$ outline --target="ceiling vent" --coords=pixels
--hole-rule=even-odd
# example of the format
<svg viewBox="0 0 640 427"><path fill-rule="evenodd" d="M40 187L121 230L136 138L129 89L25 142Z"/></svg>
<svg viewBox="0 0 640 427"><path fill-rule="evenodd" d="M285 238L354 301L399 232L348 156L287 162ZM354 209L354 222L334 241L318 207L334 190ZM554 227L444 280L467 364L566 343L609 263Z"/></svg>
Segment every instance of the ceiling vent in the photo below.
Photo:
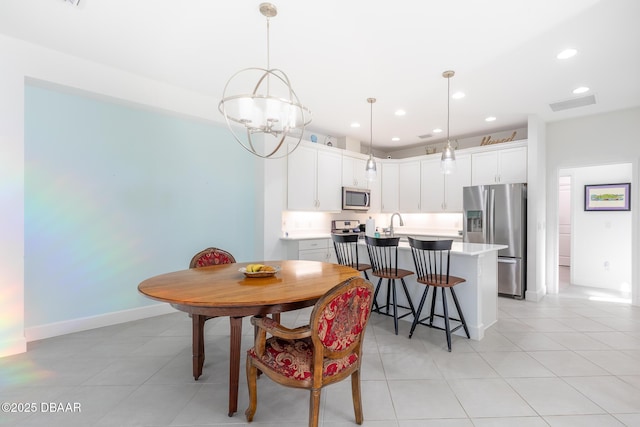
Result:
<svg viewBox="0 0 640 427"><path fill-rule="evenodd" d="M590 95L585 97L575 98L570 100L557 102L555 103L549 104L551 109L555 112L559 111L591 105L596 103L595 97L594 95Z"/></svg>
<svg viewBox="0 0 640 427"><path fill-rule="evenodd" d="M425 134L423 135L419 135L418 138L423 139L431 138L434 135L430 134Z"/></svg>

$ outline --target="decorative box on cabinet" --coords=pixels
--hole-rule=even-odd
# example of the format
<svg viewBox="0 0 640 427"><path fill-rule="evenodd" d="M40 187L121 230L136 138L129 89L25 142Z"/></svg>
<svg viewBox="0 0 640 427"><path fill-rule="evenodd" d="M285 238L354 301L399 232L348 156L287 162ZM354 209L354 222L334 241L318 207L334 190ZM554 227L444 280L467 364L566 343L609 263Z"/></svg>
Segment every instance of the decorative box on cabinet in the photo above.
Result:
<svg viewBox="0 0 640 427"><path fill-rule="evenodd" d="M527 146L510 148L502 148L489 151L472 154L472 185L495 184L501 184L527 182Z"/></svg>
<svg viewBox="0 0 640 427"><path fill-rule="evenodd" d="M288 191L287 206L289 210L302 211L340 211L342 206L341 201L341 186L342 156L340 152L335 149L323 147L315 147L302 144L287 158L287 175Z"/></svg>

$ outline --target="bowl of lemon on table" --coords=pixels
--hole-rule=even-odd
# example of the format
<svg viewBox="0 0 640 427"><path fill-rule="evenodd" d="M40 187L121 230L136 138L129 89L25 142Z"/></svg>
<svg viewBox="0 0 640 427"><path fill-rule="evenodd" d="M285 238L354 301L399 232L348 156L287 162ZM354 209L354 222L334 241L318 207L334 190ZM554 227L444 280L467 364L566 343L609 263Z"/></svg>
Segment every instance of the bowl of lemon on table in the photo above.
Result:
<svg viewBox="0 0 640 427"><path fill-rule="evenodd" d="M248 264L247 266L239 269L240 272L244 273L245 276L249 278L270 277L275 275L279 271L279 267L262 264Z"/></svg>

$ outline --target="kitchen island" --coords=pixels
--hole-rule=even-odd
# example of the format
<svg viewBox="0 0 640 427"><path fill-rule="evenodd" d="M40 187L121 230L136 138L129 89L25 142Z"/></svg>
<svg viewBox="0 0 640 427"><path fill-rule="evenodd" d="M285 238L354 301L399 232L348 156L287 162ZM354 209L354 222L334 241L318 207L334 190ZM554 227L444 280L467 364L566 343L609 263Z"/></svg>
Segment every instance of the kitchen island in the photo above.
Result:
<svg viewBox="0 0 640 427"><path fill-rule="evenodd" d="M454 242L452 245L450 274L467 279L465 283L459 284L455 288L469 331L471 339L481 340L486 330L497 322L497 300L498 296L497 265L497 252L508 246L502 245ZM322 246L321 253L326 260L331 254L334 258L331 262L335 262L335 254L329 235L314 235L312 236L289 236L282 238L287 248L285 252L286 258L293 259L297 256L304 258L307 251L297 249L309 246ZM402 236L399 244L398 267L415 271L411 250L406 237ZM416 275L406 277L405 280L413 303L417 308L425 286L416 282ZM368 263L368 256L365 242L362 238L358 245L360 262ZM377 299L382 306L386 298L386 288L384 280ZM403 292L397 292L398 302L401 305L408 305ZM423 309L422 318L429 311L430 296ZM369 274L371 280L376 286L378 279ZM426 240L424 236L409 234L413 237ZM441 302L437 301L436 309L441 311ZM409 316L402 319L410 322L414 319ZM464 336L464 331L458 330L455 334ZM453 308L453 302L449 301L449 306Z"/></svg>
<svg viewBox="0 0 640 427"><path fill-rule="evenodd" d="M484 336L486 330L497 322L497 300L498 296L497 265L497 254L499 250L508 247L503 245L452 242L450 274L466 279L466 282L456 285L455 290L469 330L470 338L476 340L481 340ZM401 240L399 245L398 266L411 271L415 271L411 250L408 242ZM424 290L424 285L416 282L416 276L412 275L405 279L411 297L416 308ZM397 292L400 305L407 305L402 292ZM359 246L362 254L366 256L366 245L363 240ZM436 302L436 312L442 313L441 303L438 298ZM381 288L378 298L386 298L386 289ZM428 312L429 304L423 309L422 318ZM464 331L458 330L455 334L464 335ZM449 307L454 307L453 302L449 300ZM405 320L412 321L410 316Z"/></svg>

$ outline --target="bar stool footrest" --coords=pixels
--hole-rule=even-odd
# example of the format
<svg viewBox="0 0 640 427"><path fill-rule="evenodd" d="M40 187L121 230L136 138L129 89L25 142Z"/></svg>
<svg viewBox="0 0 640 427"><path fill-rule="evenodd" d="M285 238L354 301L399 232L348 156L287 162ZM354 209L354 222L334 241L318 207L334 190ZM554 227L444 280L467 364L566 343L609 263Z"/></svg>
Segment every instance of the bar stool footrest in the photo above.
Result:
<svg viewBox="0 0 640 427"><path fill-rule="evenodd" d="M380 306L376 309L372 310L372 312L378 314L391 317L394 317L393 311L389 312L385 311L384 313L382 310L388 307L393 309L393 305L389 304L389 305ZM403 306L399 305L395 306L399 309L409 310L408 311L408 312L400 316L399 314L398 319L401 319L409 315L413 314L410 307Z"/></svg>

